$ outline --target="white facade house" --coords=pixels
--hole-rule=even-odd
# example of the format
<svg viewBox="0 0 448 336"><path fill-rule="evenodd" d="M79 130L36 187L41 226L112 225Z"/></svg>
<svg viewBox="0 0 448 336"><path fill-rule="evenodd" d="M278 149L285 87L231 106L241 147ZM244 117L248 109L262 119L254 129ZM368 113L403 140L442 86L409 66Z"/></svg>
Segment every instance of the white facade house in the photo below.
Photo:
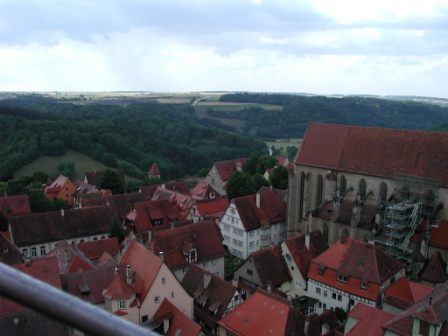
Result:
<svg viewBox="0 0 448 336"><path fill-rule="evenodd" d="M280 244L286 237L286 223L284 215L284 206L281 200L277 198L278 211L276 221L272 220L271 214L263 210L263 199L271 198L275 198L275 193L269 191L253 195L245 196L232 200L220 222L219 226L224 239L223 243L228 249L231 254L240 258L245 259L252 253L271 244ZM270 210L274 208L271 202Z"/></svg>

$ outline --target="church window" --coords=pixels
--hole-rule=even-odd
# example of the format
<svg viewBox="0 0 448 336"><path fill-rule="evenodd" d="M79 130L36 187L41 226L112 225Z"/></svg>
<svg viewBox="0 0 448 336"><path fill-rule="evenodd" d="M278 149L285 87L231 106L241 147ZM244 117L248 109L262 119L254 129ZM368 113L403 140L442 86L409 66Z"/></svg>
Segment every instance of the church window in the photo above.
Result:
<svg viewBox="0 0 448 336"><path fill-rule="evenodd" d="M345 176L343 174L340 179L340 183L339 188L340 194L342 197L345 193L347 188L347 181Z"/></svg>
<svg viewBox="0 0 448 336"><path fill-rule="evenodd" d="M302 172L300 180L300 185L299 204L299 221L301 222L303 219L304 211L305 185L305 173Z"/></svg>
<svg viewBox="0 0 448 336"><path fill-rule="evenodd" d="M387 186L383 181L380 186L380 201L382 202L386 202L387 200L387 196L388 190Z"/></svg>
<svg viewBox="0 0 448 336"><path fill-rule="evenodd" d="M319 175L318 178L317 187L316 204L316 208L319 208L322 203L323 193L323 179L321 175Z"/></svg>
<svg viewBox="0 0 448 336"><path fill-rule="evenodd" d="M360 196L361 200L365 199L366 195L367 186L365 180L363 179L361 179L359 183L358 195Z"/></svg>

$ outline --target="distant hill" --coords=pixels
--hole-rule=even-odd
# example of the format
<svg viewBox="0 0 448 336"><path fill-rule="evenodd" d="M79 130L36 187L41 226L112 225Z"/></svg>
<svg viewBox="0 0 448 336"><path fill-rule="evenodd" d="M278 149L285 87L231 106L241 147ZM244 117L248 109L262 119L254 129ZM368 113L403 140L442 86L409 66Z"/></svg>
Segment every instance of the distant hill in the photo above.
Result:
<svg viewBox="0 0 448 336"><path fill-rule="evenodd" d="M85 105L76 105L34 95L29 95L11 99L0 100L0 167L0 179L9 179L19 169L42 155L57 156L64 154L67 149L72 149L100 161L107 166L120 168L130 175L136 177L147 171L152 162L157 162L164 178L173 178L195 173L202 168L209 168L213 161L245 156L255 152L266 152L266 146L263 142L238 134L202 125L195 115L193 107L186 105L154 104L131 104L127 106ZM131 164L122 163L121 159Z"/></svg>
<svg viewBox="0 0 448 336"><path fill-rule="evenodd" d="M254 103L280 105L284 107L280 110L267 110L260 108L245 108L238 111L219 111L211 109L207 111L207 117L241 121L245 123L244 130L259 137L275 139L284 138L294 138L303 136L308 124L312 122L320 122L406 129L432 129L437 126L448 122L448 107L442 107L435 104L423 103L414 101L385 99L367 97L351 96L335 98L331 97L277 94L237 93L220 96L220 101L227 102Z"/></svg>

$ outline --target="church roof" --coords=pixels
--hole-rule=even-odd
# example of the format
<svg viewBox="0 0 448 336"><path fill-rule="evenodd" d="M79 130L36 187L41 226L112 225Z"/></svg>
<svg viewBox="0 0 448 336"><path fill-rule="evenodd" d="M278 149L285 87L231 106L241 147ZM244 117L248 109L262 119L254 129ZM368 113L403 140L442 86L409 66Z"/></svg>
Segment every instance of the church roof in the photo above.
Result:
<svg viewBox="0 0 448 336"><path fill-rule="evenodd" d="M311 123L308 128L301 147L294 161L296 164L317 167L380 177L391 178L398 174L433 179L443 186L448 186L448 162L444 159L448 152L448 133L423 131L391 129L330 124Z"/></svg>

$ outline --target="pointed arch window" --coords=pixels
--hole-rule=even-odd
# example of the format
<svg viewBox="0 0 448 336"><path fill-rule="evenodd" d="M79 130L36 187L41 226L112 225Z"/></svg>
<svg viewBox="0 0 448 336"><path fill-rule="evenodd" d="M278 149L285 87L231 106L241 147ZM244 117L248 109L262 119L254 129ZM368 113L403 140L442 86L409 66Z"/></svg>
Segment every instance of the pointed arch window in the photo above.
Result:
<svg viewBox="0 0 448 336"><path fill-rule="evenodd" d="M340 196L343 196L345 193L347 189L347 181L345 176L343 174L340 178L339 188L340 194Z"/></svg>
<svg viewBox="0 0 448 336"><path fill-rule="evenodd" d="M367 187L366 183L364 179L361 179L359 183L358 190L358 195L360 196L361 200L365 199Z"/></svg>
<svg viewBox="0 0 448 336"><path fill-rule="evenodd" d="M382 202L386 202L387 200L388 194L388 190L387 186L383 181L380 185L380 192L379 194L381 203Z"/></svg>
<svg viewBox="0 0 448 336"><path fill-rule="evenodd" d="M305 178L306 180L305 174L306 173L302 172L300 178L300 185L299 204L299 220L301 223L303 218L304 212L303 214L304 210L305 184Z"/></svg>
<svg viewBox="0 0 448 336"><path fill-rule="evenodd" d="M319 175L318 177L317 186L316 203L316 208L319 208L322 203L323 195L323 180L322 175Z"/></svg>

